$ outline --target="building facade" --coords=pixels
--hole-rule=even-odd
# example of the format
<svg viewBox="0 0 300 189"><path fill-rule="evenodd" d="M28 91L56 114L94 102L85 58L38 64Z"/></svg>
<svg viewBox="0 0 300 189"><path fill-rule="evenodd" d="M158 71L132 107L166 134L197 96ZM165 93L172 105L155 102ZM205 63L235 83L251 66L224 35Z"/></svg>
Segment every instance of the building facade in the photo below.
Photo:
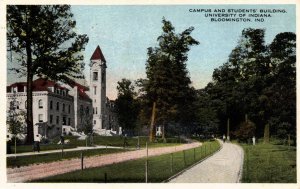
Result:
<svg viewBox="0 0 300 189"><path fill-rule="evenodd" d="M87 127L92 127L94 132L100 134L117 134L119 130L116 119L116 115L114 112L114 102L109 100L106 96L106 61L99 46L98 46L94 52L90 60L90 83L89 87L80 84L74 81L72 81L68 84L59 83L41 78L39 78L33 81L33 113L34 135L39 134L46 138L51 138L58 135L66 134L70 131L83 131ZM26 111L27 97L26 91L27 87L27 82L18 82L7 87L7 112L13 102L16 111Z"/></svg>

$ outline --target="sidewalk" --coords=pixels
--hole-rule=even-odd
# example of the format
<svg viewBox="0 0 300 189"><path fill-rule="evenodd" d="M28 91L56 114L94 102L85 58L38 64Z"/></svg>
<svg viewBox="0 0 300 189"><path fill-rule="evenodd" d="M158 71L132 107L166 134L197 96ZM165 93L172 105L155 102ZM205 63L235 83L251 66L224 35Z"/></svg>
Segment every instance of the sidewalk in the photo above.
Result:
<svg viewBox="0 0 300 189"><path fill-rule="evenodd" d="M66 149L63 150L64 152L77 151L87 150L94 149L103 149L107 148L112 149L123 149L123 147L109 146L100 145L98 146L90 146L88 147L82 146L74 148ZM25 156L36 155L45 154L56 153L60 153L62 150L60 149L56 150L51 150L36 152L29 152L13 154L7 154L6 157L14 157Z"/></svg>
<svg viewBox="0 0 300 189"><path fill-rule="evenodd" d="M218 152L209 158L193 167L170 181L172 183L235 183L239 182L242 170L243 160L243 151L241 147L235 144L229 143L225 143L221 142L223 148Z"/></svg>
<svg viewBox="0 0 300 189"><path fill-rule="evenodd" d="M74 159L59 161L48 163L35 164L27 166L16 168L7 168L7 182L24 182L38 179L51 176L65 173L73 171L80 170L82 165L81 164L81 159L79 158ZM83 164L84 168L89 168L98 167L115 163L118 163L130 160L133 160L145 157L147 153L146 149L140 149L142 150L137 150L118 153L109 154L98 156L85 157ZM179 146L164 147L150 148L148 150L148 156L155 156L180 151L197 147L202 144L198 142L194 142L192 143L179 145Z"/></svg>

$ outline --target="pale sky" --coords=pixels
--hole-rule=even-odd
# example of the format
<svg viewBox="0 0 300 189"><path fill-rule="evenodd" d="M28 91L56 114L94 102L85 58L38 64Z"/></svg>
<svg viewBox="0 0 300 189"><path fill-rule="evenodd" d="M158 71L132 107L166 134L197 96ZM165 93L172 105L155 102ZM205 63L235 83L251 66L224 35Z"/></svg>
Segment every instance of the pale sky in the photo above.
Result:
<svg viewBox="0 0 300 189"><path fill-rule="evenodd" d="M265 40L268 45L279 32L296 32L296 26L295 5L190 5L180 6L168 5L164 6L160 5L154 6L101 6L72 6L72 10L77 24L76 28L78 33L83 34L87 34L89 38L89 42L84 53L86 66L85 71L86 78L89 79L89 60L97 45L99 45L107 61L107 96L111 99L116 98L117 92L116 88L117 82L124 78L135 80L139 78L145 78L145 65L147 57L147 48L157 46L156 39L162 32L162 18L164 17L172 23L177 33L181 32L191 26L195 28L191 35L200 42L200 45L191 47L187 67L192 81L192 85L197 89L205 87L210 80L211 82L213 70L223 64L227 59L232 49L235 47L243 29L249 27L266 29ZM216 9L214 8L225 9L231 8L236 9L285 9L287 13L272 14L272 18L264 18L265 22L211 22L209 18L205 17L204 13L194 12L189 12L189 9ZM16 80L13 74L8 74L8 83L12 83Z"/></svg>

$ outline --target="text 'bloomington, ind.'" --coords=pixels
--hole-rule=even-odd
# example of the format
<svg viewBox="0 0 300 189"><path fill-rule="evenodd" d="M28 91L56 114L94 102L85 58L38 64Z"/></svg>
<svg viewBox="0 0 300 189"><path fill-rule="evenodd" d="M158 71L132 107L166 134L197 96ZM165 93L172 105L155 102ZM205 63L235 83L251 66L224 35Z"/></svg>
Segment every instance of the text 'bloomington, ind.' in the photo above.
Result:
<svg viewBox="0 0 300 189"><path fill-rule="evenodd" d="M190 8L189 11L191 13L203 13L206 18L210 18L211 23L212 22L253 22L251 21L258 22L264 22L266 18L267 19L270 18L275 14L283 14L288 12L284 9L229 9L206 9Z"/></svg>

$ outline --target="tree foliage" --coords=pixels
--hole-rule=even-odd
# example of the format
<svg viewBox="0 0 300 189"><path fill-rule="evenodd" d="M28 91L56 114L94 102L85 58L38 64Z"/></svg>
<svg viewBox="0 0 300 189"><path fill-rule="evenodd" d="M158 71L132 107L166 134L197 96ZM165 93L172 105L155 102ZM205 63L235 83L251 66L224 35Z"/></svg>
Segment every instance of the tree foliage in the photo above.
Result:
<svg viewBox="0 0 300 189"><path fill-rule="evenodd" d="M295 135L296 117L296 79L295 74L296 50L296 34L289 32L277 34L271 44L265 44L264 37L265 30L261 29L245 28L236 47L234 48L229 56L228 61L214 71L213 76L213 82L207 86L211 101L218 113L218 117L223 129L227 118L233 121L233 129L240 132L240 124L243 120L244 115L248 114L250 118L256 126L256 133L260 136L272 134L276 136L276 131L279 126L282 130L283 125L291 125L290 129L288 129L291 134Z"/></svg>
<svg viewBox="0 0 300 189"><path fill-rule="evenodd" d="M88 37L85 35L79 35L75 32L76 22L73 17L70 6L68 5L9 5L7 8L7 40L10 48L8 49L12 54L19 67L17 68L12 68L11 70L22 76L26 76L27 78L27 136L27 143L33 143L33 129L32 106L32 81L34 76L42 76L47 77L53 80L60 80L68 83L70 77L80 78L84 76L81 75L84 65L83 61L83 56L80 52L84 49L88 41Z"/></svg>
<svg viewBox="0 0 300 189"><path fill-rule="evenodd" d="M136 97L135 88L133 84L130 80L126 79L123 78L122 80L118 82L117 91L118 89L118 96L115 103L116 103L116 111L118 119L119 124L125 132L130 132L132 133L137 124L140 107L139 102Z"/></svg>
<svg viewBox="0 0 300 189"><path fill-rule="evenodd" d="M163 24L162 29L163 33L157 38L158 43L158 47L152 47L148 48L148 58L146 64L146 69L147 81L144 86L146 93L145 97L148 99L146 108L151 109L153 103L156 102L156 111L157 111L155 119L156 125L166 126L171 123L178 123L185 120L185 115L188 115L187 109L183 110L192 99L194 90L190 88L191 81L188 75L188 71L186 67L186 63L188 59L188 52L191 46L200 44L195 39L191 37L191 32L195 29L191 27L178 34L175 33L175 29L171 23L171 22L163 18L162 22ZM163 138L164 136L164 128L163 130ZM149 113L150 111L144 111Z"/></svg>

